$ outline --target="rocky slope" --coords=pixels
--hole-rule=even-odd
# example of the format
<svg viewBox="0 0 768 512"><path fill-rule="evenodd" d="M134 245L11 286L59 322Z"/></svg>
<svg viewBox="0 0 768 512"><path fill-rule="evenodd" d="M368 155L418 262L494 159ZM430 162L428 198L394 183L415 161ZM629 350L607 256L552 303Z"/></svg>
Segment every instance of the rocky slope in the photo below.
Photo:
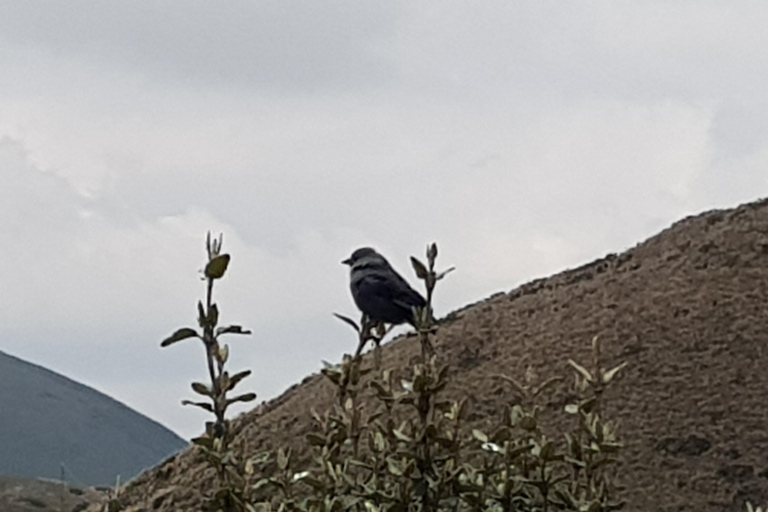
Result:
<svg viewBox="0 0 768 512"><path fill-rule="evenodd" d="M450 395L469 395L469 422L483 426L500 409L505 399L489 376L501 372L518 376L529 369L543 378L567 372L567 358L587 360L590 337L599 334L604 341L608 367L623 360L630 364L608 398L607 412L620 420L626 445L622 470L627 487L628 510L645 511L744 510L743 501L768 504L768 333L768 202L764 201L725 211L714 211L686 219L621 255L611 255L579 268L536 281L451 314L438 332L437 348L454 370ZM251 453L285 444L299 447L310 428L310 407L324 409L334 398L323 379L312 375L277 399L237 420L238 442ZM208 481L209 473L187 452L133 481L123 499L136 510L199 510L199 489ZM392 368L406 364L419 352L416 339L404 336L385 346L382 365ZM557 392L548 406L563 407Z"/></svg>

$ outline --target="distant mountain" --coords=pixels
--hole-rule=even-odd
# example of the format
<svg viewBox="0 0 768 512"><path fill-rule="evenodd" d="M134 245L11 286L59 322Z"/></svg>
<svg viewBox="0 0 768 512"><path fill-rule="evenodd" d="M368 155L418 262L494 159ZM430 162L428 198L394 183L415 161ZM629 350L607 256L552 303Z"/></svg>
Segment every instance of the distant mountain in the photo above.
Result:
<svg viewBox="0 0 768 512"><path fill-rule="evenodd" d="M98 391L42 367L0 352L0 465L0 475L60 479L63 465L66 479L75 485L113 485L119 474L123 482L185 447L187 443L167 428Z"/></svg>

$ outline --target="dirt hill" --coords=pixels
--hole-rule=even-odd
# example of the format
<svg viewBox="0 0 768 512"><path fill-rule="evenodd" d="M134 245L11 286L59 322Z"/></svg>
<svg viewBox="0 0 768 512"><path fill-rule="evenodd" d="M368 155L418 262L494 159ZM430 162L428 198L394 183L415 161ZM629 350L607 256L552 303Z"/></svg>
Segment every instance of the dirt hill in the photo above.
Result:
<svg viewBox="0 0 768 512"><path fill-rule="evenodd" d="M469 421L481 425L501 408L505 397L494 392L496 384L487 376L501 372L518 376L530 368L543 378L567 372L567 358L587 360L590 337L599 334L604 341L608 366L625 360L630 364L608 398L607 414L620 418L626 447L623 466L630 511L742 511L744 499L761 504L768 503L768 339L768 200L725 211L714 211L686 219L621 255L611 255L579 268L533 282L451 314L439 330L436 347L453 369L452 395L469 394ZM237 422L238 442L252 453L284 444L299 446L310 427L309 408L324 409L333 400L328 384L314 375L270 403L244 416ZM136 479L123 495L126 502L142 510L199 510L199 490L209 475L187 452ZM407 363L419 351L416 339L404 336L385 346L382 365L393 368ZM549 406L561 407L556 395Z"/></svg>

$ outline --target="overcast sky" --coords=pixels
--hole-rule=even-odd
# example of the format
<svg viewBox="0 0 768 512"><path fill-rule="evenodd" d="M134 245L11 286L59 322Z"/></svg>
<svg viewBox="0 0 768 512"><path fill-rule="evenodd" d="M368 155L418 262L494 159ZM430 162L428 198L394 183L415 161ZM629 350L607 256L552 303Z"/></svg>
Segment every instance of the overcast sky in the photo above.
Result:
<svg viewBox="0 0 768 512"><path fill-rule="evenodd" d="M768 192L768 3L755 1L409 1L307 0L25 1L0 0L0 269L0 349L99 389L188 437L198 434L206 415L179 403L193 396L188 383L206 378L203 347L192 340L163 350L158 342L178 327L195 324L195 302L203 296L204 237L207 231L222 232L233 263L215 291L224 323L243 323L254 335L230 339L232 370L251 368L255 374L240 385L267 400L356 345L353 333L330 313L358 316L348 292L348 269L339 262L359 246L374 245L413 282L407 258L437 240L442 264L458 268L437 290L437 315L521 284L635 245L686 215L758 199Z"/></svg>

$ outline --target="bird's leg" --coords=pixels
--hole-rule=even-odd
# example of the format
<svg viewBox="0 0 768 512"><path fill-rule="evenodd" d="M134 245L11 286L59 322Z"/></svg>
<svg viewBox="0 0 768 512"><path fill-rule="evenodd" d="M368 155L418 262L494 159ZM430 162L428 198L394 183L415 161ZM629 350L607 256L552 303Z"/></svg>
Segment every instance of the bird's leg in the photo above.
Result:
<svg viewBox="0 0 768 512"><path fill-rule="evenodd" d="M373 337L374 347L374 365L377 371L381 366L381 343L386 336L395 326L392 324L387 325L383 323L379 323L377 326L376 331L377 336Z"/></svg>
<svg viewBox="0 0 768 512"><path fill-rule="evenodd" d="M358 346L355 353L354 358L356 361L359 358L368 340L374 338L371 332L374 325L371 321L367 314L363 313L361 317L360 326Z"/></svg>
<svg viewBox="0 0 768 512"><path fill-rule="evenodd" d="M388 325L382 322L374 322L365 314L363 314L361 320L361 326L358 345L357 349L355 353L355 359L359 356L369 340L373 341L375 345L379 345L384 338L392 329L395 325Z"/></svg>

